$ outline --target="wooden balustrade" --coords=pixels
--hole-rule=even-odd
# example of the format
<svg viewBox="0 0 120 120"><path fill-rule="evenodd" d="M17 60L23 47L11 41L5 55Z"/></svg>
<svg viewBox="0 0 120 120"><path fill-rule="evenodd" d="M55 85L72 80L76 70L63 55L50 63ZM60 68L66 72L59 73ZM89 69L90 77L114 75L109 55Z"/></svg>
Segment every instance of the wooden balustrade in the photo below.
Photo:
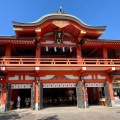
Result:
<svg viewBox="0 0 120 120"><path fill-rule="evenodd" d="M83 66L87 65L88 66L92 65L96 66L109 65L113 66L116 65L120 65L120 60L118 59L85 59L71 58L67 59L69 58L0 58L0 66L10 66L14 65L13 66L17 65L22 66L26 65L27 66L38 66L36 65L40 66L45 65L47 66L56 65L68 66L71 65L75 66L73 65L79 66L77 65Z"/></svg>

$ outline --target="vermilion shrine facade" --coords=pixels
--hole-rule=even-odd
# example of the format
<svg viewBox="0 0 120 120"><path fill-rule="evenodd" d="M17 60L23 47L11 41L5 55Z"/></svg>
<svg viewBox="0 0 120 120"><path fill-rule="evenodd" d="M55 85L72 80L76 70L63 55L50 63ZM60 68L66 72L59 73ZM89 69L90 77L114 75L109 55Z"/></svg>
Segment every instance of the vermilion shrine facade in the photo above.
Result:
<svg viewBox="0 0 120 120"><path fill-rule="evenodd" d="M104 98L106 106L115 106L114 88L119 88L119 77L120 63L119 59L120 53L120 40L110 40L98 39L104 32L106 28L105 26L90 26L82 22L81 20L74 16L66 13L60 10L54 13L46 15L34 22L28 23L23 23L13 22L13 28L16 34L15 36L0 36L0 101L0 111L9 110L12 103L13 103L15 108L17 95L20 95L23 100L21 104L29 103L30 108L37 110L43 109L45 105L58 105L62 104L67 105L72 105L73 95L76 101L75 105L80 108L86 108L91 104L95 104L100 102L100 98Z"/></svg>

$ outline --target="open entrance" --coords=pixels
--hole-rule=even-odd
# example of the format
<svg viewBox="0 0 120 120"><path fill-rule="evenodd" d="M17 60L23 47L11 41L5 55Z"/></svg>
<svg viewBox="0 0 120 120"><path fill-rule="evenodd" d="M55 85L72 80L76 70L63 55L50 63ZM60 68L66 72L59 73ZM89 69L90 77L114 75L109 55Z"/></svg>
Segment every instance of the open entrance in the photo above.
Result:
<svg viewBox="0 0 120 120"><path fill-rule="evenodd" d="M68 106L75 105L77 104L76 97L76 88L44 88L43 91L43 105L48 107L49 106Z"/></svg>
<svg viewBox="0 0 120 120"><path fill-rule="evenodd" d="M120 83L116 82L114 82L113 85L113 90L114 96L115 106L120 106Z"/></svg>
<svg viewBox="0 0 120 120"><path fill-rule="evenodd" d="M88 105L101 105L105 106L105 97L104 88L104 84L102 83L87 83L85 84L86 86L87 91Z"/></svg>
<svg viewBox="0 0 120 120"><path fill-rule="evenodd" d="M14 107L10 109L14 109L17 108L17 99L18 95L19 95L21 99L20 104L20 108L26 108L24 107L30 108L31 96L31 89L12 89L11 92L11 101L13 102L14 106L11 107Z"/></svg>
<svg viewBox="0 0 120 120"><path fill-rule="evenodd" d="M97 87L89 87L88 89L87 87L88 97L88 104L91 105L98 105L99 103L99 88Z"/></svg>

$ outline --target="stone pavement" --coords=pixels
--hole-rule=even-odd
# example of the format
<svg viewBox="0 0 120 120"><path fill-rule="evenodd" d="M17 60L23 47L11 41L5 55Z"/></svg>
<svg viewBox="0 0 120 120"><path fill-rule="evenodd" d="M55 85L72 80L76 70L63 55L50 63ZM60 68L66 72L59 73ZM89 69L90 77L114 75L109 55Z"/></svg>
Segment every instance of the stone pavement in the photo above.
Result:
<svg viewBox="0 0 120 120"><path fill-rule="evenodd" d="M110 108L112 107L95 106L91 106L88 108L82 109L75 107L54 107L44 108L43 110L37 111L33 111L29 109L11 110L13 111L4 112L0 112L0 120L120 120L120 107L116 107Z"/></svg>

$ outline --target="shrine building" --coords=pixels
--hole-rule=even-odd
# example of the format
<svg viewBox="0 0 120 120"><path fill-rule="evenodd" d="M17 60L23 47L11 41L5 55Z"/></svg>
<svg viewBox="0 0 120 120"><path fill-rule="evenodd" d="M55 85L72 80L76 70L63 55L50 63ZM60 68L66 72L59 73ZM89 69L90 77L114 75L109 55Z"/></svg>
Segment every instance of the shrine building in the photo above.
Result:
<svg viewBox="0 0 120 120"><path fill-rule="evenodd" d="M20 96L21 100L20 102L21 108L27 107L33 110L40 110L46 107L55 106L75 106L79 108L89 108L90 105L102 105L110 107L116 106L120 106L120 58L120 40L100 39L100 36L105 32L106 26L94 26L88 25L83 22L78 18L65 12L60 9L59 11L49 14L48 14L33 22L28 23L12 22L13 26L13 30L15 31L15 36L0 36L0 111L5 111L13 109L16 109L17 100L17 96Z"/></svg>

